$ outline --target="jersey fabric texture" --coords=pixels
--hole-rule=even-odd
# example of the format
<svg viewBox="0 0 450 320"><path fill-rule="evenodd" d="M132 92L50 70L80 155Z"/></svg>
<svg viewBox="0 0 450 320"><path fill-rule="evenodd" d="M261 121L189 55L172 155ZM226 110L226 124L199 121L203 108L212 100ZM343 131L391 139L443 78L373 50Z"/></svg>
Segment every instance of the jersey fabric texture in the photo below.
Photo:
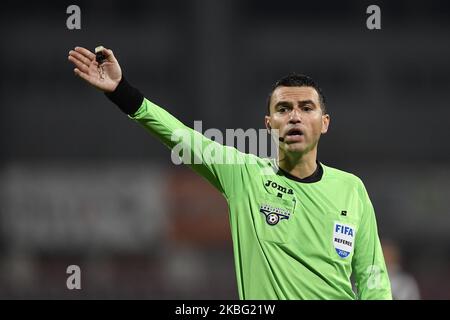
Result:
<svg viewBox="0 0 450 320"><path fill-rule="evenodd" d="M318 163L321 173L319 179L303 182L277 168L276 161L242 153L233 147L225 146L206 138L200 133L186 126L166 111L145 98L138 110L128 116L143 126L177 154L195 171L205 178L224 195L228 203L237 281L240 299L391 299L391 289L378 235L374 210L362 181L354 175ZM352 289L351 275L356 289Z"/></svg>

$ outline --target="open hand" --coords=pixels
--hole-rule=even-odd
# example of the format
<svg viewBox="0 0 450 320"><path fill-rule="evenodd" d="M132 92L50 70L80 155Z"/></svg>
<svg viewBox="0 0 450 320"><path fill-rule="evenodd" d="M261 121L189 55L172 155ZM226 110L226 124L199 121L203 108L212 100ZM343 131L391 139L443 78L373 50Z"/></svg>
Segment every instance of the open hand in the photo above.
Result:
<svg viewBox="0 0 450 320"><path fill-rule="evenodd" d="M103 53L107 59L100 65L96 62L96 55L87 49L80 47L76 47L69 52L68 60L72 62L75 66L74 73L96 88L105 92L111 92L115 90L122 77L122 72L119 64L117 60L114 56L112 50L107 49L103 49Z"/></svg>

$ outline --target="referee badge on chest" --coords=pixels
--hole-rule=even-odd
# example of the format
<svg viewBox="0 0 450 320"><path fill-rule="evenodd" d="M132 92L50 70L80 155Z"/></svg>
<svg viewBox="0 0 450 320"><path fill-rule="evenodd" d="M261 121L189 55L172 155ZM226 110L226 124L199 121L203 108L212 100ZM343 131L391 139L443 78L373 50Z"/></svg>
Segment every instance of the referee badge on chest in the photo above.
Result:
<svg viewBox="0 0 450 320"><path fill-rule="evenodd" d="M333 230L333 244L335 249L337 253L341 258L345 258L349 256L352 252L354 245L355 233L355 229L353 226L340 222L335 222Z"/></svg>
<svg viewBox="0 0 450 320"><path fill-rule="evenodd" d="M270 205L271 204L262 204L260 207L260 213L264 214L267 224L271 225L272 226L277 224L280 220L285 219L289 219L291 212L288 210Z"/></svg>
<svg viewBox="0 0 450 320"><path fill-rule="evenodd" d="M281 198L272 194L263 194L258 197L257 204L258 202L257 212L255 212L255 224L257 235L262 240L272 243L283 244L289 242L292 234L293 234L292 230L293 222L295 222L295 198Z"/></svg>

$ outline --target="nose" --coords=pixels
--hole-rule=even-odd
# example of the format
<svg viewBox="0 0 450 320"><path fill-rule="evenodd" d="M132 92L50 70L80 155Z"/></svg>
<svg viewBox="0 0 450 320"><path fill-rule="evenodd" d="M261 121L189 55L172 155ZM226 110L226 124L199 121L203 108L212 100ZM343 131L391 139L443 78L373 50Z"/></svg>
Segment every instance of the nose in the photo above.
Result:
<svg viewBox="0 0 450 320"><path fill-rule="evenodd" d="M301 122L301 119L300 112L297 108L293 108L291 112L290 113L289 118L289 122L292 123L297 123Z"/></svg>

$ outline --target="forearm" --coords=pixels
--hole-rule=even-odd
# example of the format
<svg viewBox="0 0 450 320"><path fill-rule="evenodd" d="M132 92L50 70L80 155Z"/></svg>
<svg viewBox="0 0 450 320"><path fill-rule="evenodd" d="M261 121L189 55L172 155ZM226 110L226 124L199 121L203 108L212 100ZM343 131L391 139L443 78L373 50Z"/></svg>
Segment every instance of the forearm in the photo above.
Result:
<svg viewBox="0 0 450 320"><path fill-rule="evenodd" d="M105 94L111 101L119 107L121 111L128 115L132 119L141 124L144 128L155 136L171 149L177 141L177 133L181 132L181 135L188 136L191 134L191 129L186 126L168 112L145 98L143 94L138 89L133 87L123 76L115 91Z"/></svg>
<svg viewBox="0 0 450 320"><path fill-rule="evenodd" d="M125 114L131 115L135 113L143 103L144 97L142 93L137 89L129 84L127 80L122 76L122 78L118 85L114 91L109 93L105 91L105 95L122 110Z"/></svg>
<svg viewBox="0 0 450 320"><path fill-rule="evenodd" d="M179 164L181 159L184 164L188 164L195 171L204 177L223 193L224 193L219 176L226 171L224 166L209 163L203 159L204 150L213 148L220 154L225 154L225 147L205 137L200 133L185 125L167 111L145 98L141 92L132 86L123 78L122 79L114 92L105 95L132 119L138 123L170 149L173 150L172 158L174 162ZM234 148L231 152L237 152Z"/></svg>

